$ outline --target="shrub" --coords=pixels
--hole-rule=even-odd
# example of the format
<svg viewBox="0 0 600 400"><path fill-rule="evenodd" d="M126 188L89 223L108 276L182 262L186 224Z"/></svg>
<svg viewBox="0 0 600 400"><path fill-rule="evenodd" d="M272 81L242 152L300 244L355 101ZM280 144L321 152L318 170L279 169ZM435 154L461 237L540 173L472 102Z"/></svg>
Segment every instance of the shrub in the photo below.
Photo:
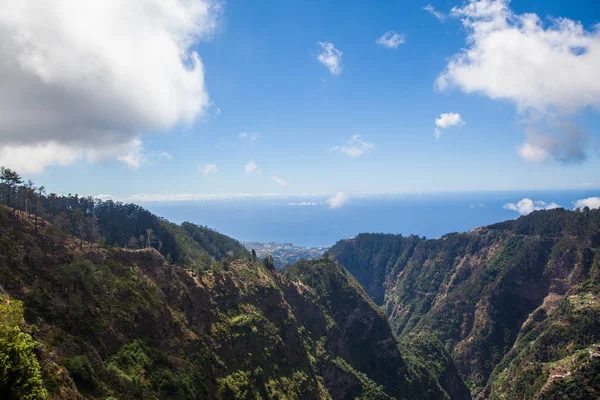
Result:
<svg viewBox="0 0 600 400"><path fill-rule="evenodd" d="M34 349L38 344L29 335L22 332L19 325L23 318L23 304L19 301L12 301L0 296L0 398L12 400L13 399L32 400L45 399L47 395L41 376L41 370L40 365L34 353Z"/></svg>

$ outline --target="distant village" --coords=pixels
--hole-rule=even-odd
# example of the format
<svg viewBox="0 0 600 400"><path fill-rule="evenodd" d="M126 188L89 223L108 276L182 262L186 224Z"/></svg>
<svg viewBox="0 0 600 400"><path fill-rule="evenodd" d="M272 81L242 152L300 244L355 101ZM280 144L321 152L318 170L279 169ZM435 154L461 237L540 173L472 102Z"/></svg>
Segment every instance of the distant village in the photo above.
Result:
<svg viewBox="0 0 600 400"><path fill-rule="evenodd" d="M291 243L282 243L270 242L266 243L256 242L241 242L249 250L255 249L257 257L261 259L270 254L273 257L276 267L281 269L287 265L294 263L301 259L307 259L318 258L330 248L326 246L320 247L306 247L296 246Z"/></svg>

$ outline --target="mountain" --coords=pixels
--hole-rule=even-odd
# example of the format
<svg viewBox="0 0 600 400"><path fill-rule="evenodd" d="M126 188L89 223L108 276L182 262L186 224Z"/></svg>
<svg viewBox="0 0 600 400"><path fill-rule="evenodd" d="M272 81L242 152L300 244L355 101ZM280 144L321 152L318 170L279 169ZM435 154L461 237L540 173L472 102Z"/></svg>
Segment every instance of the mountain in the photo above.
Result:
<svg viewBox="0 0 600 400"><path fill-rule="evenodd" d="M251 257L231 239L191 224L175 225L150 215L145 225L138 223L147 211L133 206L114 204L99 218L104 241L87 241L76 226L63 227L70 217L77 218L75 208L64 218L50 218L53 222L0 205L0 351L0 397L10 399L253 399L257 398L318 399L370 398L468 399L468 393L453 362L438 341L425 337L399 344L384 314L370 299L355 279L331 257L299 262L281 275L268 257L263 264ZM146 229L154 229L159 233L146 232L146 247L118 244ZM424 343L442 357L432 362L421 359ZM176 252L162 253L166 242ZM201 262L189 258L195 253L202 256Z"/></svg>
<svg viewBox="0 0 600 400"><path fill-rule="evenodd" d="M600 352L596 345L600 340L600 210L571 211L557 209L535 212L515 220L476 229L470 232L449 234L439 239L428 240L414 236L362 234L353 239L340 241L328 253L346 267L365 288L374 301L383 306L394 332L404 341L425 333L432 334L444 344L474 395L481 398L502 399L538 398L543 399L568 398L577 399L598 398L600 394Z"/></svg>

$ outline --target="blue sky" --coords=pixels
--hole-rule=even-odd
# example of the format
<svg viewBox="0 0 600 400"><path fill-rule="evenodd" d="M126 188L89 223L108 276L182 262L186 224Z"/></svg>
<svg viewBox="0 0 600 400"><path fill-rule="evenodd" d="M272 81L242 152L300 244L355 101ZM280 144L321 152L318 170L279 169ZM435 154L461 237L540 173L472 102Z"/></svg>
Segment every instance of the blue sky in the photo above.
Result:
<svg viewBox="0 0 600 400"><path fill-rule="evenodd" d="M118 98L133 96L136 122L128 123L127 107L117 120L118 111L101 102L111 103L111 96L89 99L87 93L70 80L54 78L74 65L27 71L42 77L39 91L60 89L80 95L95 115L82 122L65 111L66 118L75 119L72 138L63 129L25 141L29 133L22 134L0 153L0 162L24 171L24 175L58 193L77 192L93 195L248 193L378 193L523 189L600 188L600 161L598 149L600 91L585 73L600 64L600 35L595 25L600 23L600 4L596 0L484 2L488 7L503 5L510 25L495 30L496 40L509 40L515 29L525 35L544 37L559 17L581 22L581 29L558 27L557 46L583 47L580 59L532 50L516 69L538 71L546 80L521 82L471 61L448 74L453 84L440 88L438 77L448 71L450 63L464 47L494 53L501 65L508 65L511 54L493 50L487 36L472 34L488 17L502 22L501 15L468 14L469 3L433 0L430 5L446 17L442 20L423 8L430 3L415 1L230 1L220 4L209 15L198 13L193 41L170 39L188 54L196 51L204 67L196 70L195 93L188 94L185 77L154 93L152 87L170 71L170 65L154 73L149 69L173 55L167 46L145 42L133 69L138 90L127 91L127 80L115 80L123 89ZM57 35L57 52L70 47L104 45L101 21L89 43L68 39L78 28ZM317 58L324 48L318 43L330 43L340 52L339 73L333 73ZM405 42L392 49L375 42L388 30L403 36ZM30 167L31 159L43 159L31 147L64 144L43 162ZM525 31L523 27L525 13L536 13L541 19L537 30ZM17 20L23 29L34 23L15 14L0 18L0 26ZM195 105L190 113L185 106L160 119L154 115L178 103ZM462 122L448 127L441 119L443 113L458 113ZM166 100L146 107L147 96L164 95ZM89 136L102 150L85 146L84 135ZM436 118L440 121L441 136L435 138ZM18 70L24 83L35 78ZM192 68L193 62L186 58L180 68ZM119 72L106 60L107 71ZM0 103L14 101L0 94ZM469 28L464 20L480 24ZM82 61L81 70L89 64L89 58ZM43 132L46 124L32 127ZM91 76L78 71L84 81ZM586 87L587 93L570 88ZM453 6L465 11L451 13ZM11 55L20 60L18 49ZM575 67L585 72L573 74Z"/></svg>

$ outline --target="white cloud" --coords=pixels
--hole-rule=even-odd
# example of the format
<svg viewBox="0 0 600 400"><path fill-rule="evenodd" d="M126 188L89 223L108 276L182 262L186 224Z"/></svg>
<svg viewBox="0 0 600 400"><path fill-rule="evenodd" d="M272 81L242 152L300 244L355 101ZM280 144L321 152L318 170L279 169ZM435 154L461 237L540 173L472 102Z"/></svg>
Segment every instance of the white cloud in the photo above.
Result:
<svg viewBox="0 0 600 400"><path fill-rule="evenodd" d="M331 74L335 75L339 75L341 72L341 59L343 54L340 50L336 49L332 43L326 42L320 42L318 43L321 48L321 50L318 55L318 59L321 63L327 67Z"/></svg>
<svg viewBox="0 0 600 400"><path fill-rule="evenodd" d="M550 156L549 151L543 146L538 145L526 142L518 147L518 153L520 157L527 161L538 163L542 163L547 161Z"/></svg>
<svg viewBox="0 0 600 400"><path fill-rule="evenodd" d="M550 157L562 162L580 162L585 156L586 133L577 129L573 134L572 124L555 123L570 119L575 112L587 109L600 107L600 82L597 78L600 67L600 25L596 25L592 31L586 31L581 23L565 18L551 19L547 25L534 13L516 14L508 6L509 0L472 0L463 7L452 9L452 15L462 18L463 25L468 33L466 48L451 58L445 70L437 79L438 89L443 90L450 86L456 86L466 93L480 93L492 99L505 100L513 103L521 114L537 117L538 135L549 137L556 145L542 145L528 135L525 143L518 151L521 156L532 161L545 161ZM562 146L568 144L572 147L567 151L563 151ZM575 134L578 138L574 145L571 140Z"/></svg>
<svg viewBox="0 0 600 400"><path fill-rule="evenodd" d="M198 169L206 177L214 175L217 171L217 165L214 163L209 163L211 164L206 164Z"/></svg>
<svg viewBox="0 0 600 400"><path fill-rule="evenodd" d="M442 113L439 118L436 118L435 122L436 126L444 129L455 125L464 124L464 122L461 117L459 113Z"/></svg>
<svg viewBox="0 0 600 400"><path fill-rule="evenodd" d="M38 143L30 145L0 145L0 164L6 166L16 169L19 173L41 173L46 165L69 165L82 157L81 152L73 148L54 141L43 143Z"/></svg>
<svg viewBox="0 0 600 400"><path fill-rule="evenodd" d="M319 204L315 202L308 202L302 201L304 202L290 202L289 201L288 206L315 206Z"/></svg>
<svg viewBox="0 0 600 400"><path fill-rule="evenodd" d="M375 41L378 45L386 47L395 49L399 47L399 45L405 43L405 35L396 33L392 30L385 33Z"/></svg>
<svg viewBox="0 0 600 400"><path fill-rule="evenodd" d="M247 163L246 163L244 167L244 171L247 173L252 173L257 170L257 164L252 160Z"/></svg>
<svg viewBox="0 0 600 400"><path fill-rule="evenodd" d="M282 187L284 187L287 185L287 181L284 179L273 175L272 177L271 175L271 180L272 180L276 183Z"/></svg>
<svg viewBox="0 0 600 400"><path fill-rule="evenodd" d="M515 211L522 215L526 215L534 211L539 210L547 210L562 207L556 203L547 203L543 201L534 201L528 198L524 198L516 203L508 203L503 206L504 209L511 210Z"/></svg>
<svg viewBox="0 0 600 400"><path fill-rule="evenodd" d="M118 1L66 0L57 2L46 0L23 0L3 4L0 16L0 162L25 172L39 172L49 165L66 165L82 158L92 162L116 157L132 167L138 167L143 158L140 134L151 131L164 131L179 123L192 123L210 104L205 87L203 66L198 54L189 49L194 43L210 35L216 26L219 4L208 0L175 0L166 2L159 0Z"/></svg>
<svg viewBox="0 0 600 400"><path fill-rule="evenodd" d="M143 146L141 140L136 138L134 139L132 144L125 154L117 157L118 160L124 163L131 169L135 169L139 168L141 164L145 162L145 158Z"/></svg>
<svg viewBox="0 0 600 400"><path fill-rule="evenodd" d="M465 123L461 118L460 114L456 113L442 113L439 118L436 118L435 121L436 128L434 130L435 139L439 139L442 133L443 133L442 129L444 129L455 126L460 125L464 125Z"/></svg>
<svg viewBox="0 0 600 400"><path fill-rule="evenodd" d="M365 142L360 139L360 135L353 135L349 141L345 145L332 147L331 151L338 151L346 154L351 157L361 157L364 153L372 151L375 147L375 145L371 143Z"/></svg>
<svg viewBox="0 0 600 400"><path fill-rule="evenodd" d="M428 12L437 18L439 21L444 22L447 17L445 14L435 9L433 6L429 4L422 9Z"/></svg>
<svg viewBox="0 0 600 400"><path fill-rule="evenodd" d="M600 208L600 197L590 197L588 198L582 199L575 201L574 205L576 209L577 208L581 209L585 207L589 207L591 209L595 209Z"/></svg>
<svg viewBox="0 0 600 400"><path fill-rule="evenodd" d="M326 200L330 209L336 209L341 207L346 204L349 200L349 197L345 194L341 192L338 192L332 197Z"/></svg>
<svg viewBox="0 0 600 400"><path fill-rule="evenodd" d="M247 140L248 141L253 142L261 138L261 136L260 132L252 132L250 133L246 132L242 132L239 134L239 138L243 140Z"/></svg>

